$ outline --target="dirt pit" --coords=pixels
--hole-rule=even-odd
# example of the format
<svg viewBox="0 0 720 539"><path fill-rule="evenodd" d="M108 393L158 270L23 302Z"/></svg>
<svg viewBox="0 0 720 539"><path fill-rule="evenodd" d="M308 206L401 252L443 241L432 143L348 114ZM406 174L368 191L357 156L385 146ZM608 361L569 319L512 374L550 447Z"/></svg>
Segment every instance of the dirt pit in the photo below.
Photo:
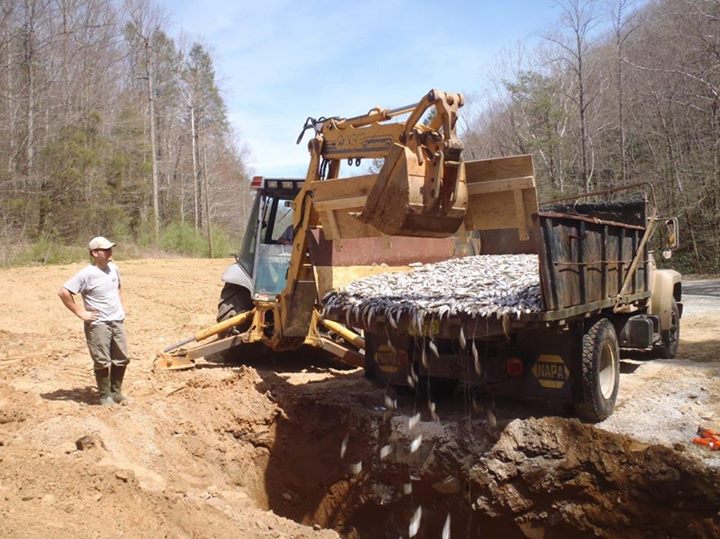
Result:
<svg viewBox="0 0 720 539"><path fill-rule="evenodd" d="M157 351L211 323L225 261L187 260L120 261L133 357L126 383L130 405L108 409L96 406L90 365L79 322L61 305L54 292L80 265L0 270L6 293L0 300L0 530L2 537L345 537L349 538L400 537L720 537L720 475L717 454L689 443L698 424L720 427L720 362L716 338L720 314L694 315L684 320L680 358L673 361L630 362L624 366L617 412L598 427L505 403L484 403L462 394L441 400L407 394L389 395L368 383L361 370L344 369L305 351L272 359L250 350L239 364L210 363L191 371L151 373L152 358Z"/></svg>

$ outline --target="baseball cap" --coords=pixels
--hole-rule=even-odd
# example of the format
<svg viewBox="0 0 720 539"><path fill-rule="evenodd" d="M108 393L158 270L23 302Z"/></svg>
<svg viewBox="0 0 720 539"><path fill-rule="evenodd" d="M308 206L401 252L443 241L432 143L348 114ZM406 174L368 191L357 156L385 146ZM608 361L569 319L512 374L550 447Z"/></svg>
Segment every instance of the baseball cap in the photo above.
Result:
<svg viewBox="0 0 720 539"><path fill-rule="evenodd" d="M88 248L90 251L100 249L109 249L113 247L116 243L110 242L107 238L100 236L91 239L88 244Z"/></svg>

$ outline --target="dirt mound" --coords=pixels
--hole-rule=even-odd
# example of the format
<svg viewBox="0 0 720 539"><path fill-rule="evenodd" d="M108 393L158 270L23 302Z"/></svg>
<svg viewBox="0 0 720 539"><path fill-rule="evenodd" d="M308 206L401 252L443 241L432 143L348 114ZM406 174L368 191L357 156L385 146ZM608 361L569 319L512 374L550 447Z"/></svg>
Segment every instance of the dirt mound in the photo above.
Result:
<svg viewBox="0 0 720 539"><path fill-rule="evenodd" d="M503 432L495 446L469 474L476 494L474 506L494 516L511 515L518 522L533 529L578 531L597 536L626 537L656 535L708 537L720 536L720 474L712 473L701 463L672 448L641 443L628 437L609 433L573 420L546 418L511 422Z"/></svg>
<svg viewBox="0 0 720 539"><path fill-rule="evenodd" d="M4 501L0 506L0 534L4 537L46 537L51 534L60 537L109 537L142 535L146 537L191 536L201 518L207 523L206 536L222 536L229 522L218 510L196 502L179 493L154 494L141 488L133 473L104 466L96 466L96 460L103 450L99 447L74 454L68 446L68 455L55 455L17 443L3 452L0 474L0 495Z"/></svg>

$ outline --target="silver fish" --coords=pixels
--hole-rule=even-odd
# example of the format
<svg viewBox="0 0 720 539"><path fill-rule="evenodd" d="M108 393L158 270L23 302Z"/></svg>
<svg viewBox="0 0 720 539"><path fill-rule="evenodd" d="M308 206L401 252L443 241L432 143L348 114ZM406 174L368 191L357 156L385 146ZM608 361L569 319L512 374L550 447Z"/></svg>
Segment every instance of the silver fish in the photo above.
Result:
<svg viewBox="0 0 720 539"><path fill-rule="evenodd" d="M422 507L418 506L416 510L411 519L410 524L408 529L408 533L409 539L413 537L417 534L419 530L422 513Z"/></svg>

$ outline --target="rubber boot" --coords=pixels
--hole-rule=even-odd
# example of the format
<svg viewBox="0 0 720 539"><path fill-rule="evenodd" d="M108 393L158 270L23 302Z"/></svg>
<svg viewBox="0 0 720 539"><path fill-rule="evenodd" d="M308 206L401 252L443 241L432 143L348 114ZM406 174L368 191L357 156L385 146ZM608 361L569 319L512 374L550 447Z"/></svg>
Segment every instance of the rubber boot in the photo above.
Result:
<svg viewBox="0 0 720 539"><path fill-rule="evenodd" d="M118 404L126 403L127 399L122 394L122 389L123 379L125 374L126 366L111 365L111 396L113 401Z"/></svg>
<svg viewBox="0 0 720 539"><path fill-rule="evenodd" d="M100 406L107 406L114 405L114 401L111 395L111 384L108 369L100 369L94 371L100 399Z"/></svg>

